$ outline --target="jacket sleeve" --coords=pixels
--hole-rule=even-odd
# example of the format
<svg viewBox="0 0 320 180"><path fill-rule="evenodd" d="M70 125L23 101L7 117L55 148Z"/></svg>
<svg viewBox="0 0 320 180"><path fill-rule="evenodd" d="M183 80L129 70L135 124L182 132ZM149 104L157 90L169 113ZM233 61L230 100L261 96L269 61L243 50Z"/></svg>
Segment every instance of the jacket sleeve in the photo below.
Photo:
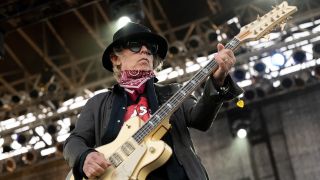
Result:
<svg viewBox="0 0 320 180"><path fill-rule="evenodd" d="M186 99L182 106L187 123L188 126L204 131L208 130L211 126L219 110L223 103L223 102L231 100L235 98L240 95L243 91L232 79L229 74L225 80L223 87L225 87L223 91L216 87L212 76L210 76L206 82L203 93L203 94L198 101L194 96Z"/></svg>
<svg viewBox="0 0 320 180"><path fill-rule="evenodd" d="M76 123L75 128L67 139L64 144L64 148L63 152L65 160L68 162L69 166L73 169L73 173L77 180L82 176L82 173L78 171L83 167L79 167L80 163L81 156L87 152L93 151L93 148L95 144L95 119L95 112L98 107L97 96L96 96L88 100L88 101L82 110L79 118Z"/></svg>

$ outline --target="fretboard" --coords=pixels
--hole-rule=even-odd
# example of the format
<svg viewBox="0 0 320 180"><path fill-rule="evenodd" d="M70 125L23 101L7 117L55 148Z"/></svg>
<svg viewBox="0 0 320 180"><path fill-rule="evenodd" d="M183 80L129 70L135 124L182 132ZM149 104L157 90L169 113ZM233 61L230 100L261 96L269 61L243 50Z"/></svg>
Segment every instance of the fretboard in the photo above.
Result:
<svg viewBox="0 0 320 180"><path fill-rule="evenodd" d="M199 87L201 83L205 81L206 79L218 66L215 60L212 60L200 70L182 87L165 103L154 113L148 121L148 122L143 125L132 137L139 143L141 143L144 138L149 135L149 133L156 129L161 122L166 118L171 115L194 90ZM239 46L240 42L238 39L234 38L224 47L228 49L234 50Z"/></svg>

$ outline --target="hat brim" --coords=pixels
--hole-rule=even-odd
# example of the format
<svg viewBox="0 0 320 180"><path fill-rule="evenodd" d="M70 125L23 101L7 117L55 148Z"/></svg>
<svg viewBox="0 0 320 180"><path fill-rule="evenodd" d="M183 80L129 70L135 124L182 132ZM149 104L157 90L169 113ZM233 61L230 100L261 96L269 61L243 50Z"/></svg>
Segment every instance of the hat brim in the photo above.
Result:
<svg viewBox="0 0 320 180"><path fill-rule="evenodd" d="M105 50L102 57L102 61L104 68L108 70L109 71L113 72L113 66L110 57L110 53L114 51L113 50L114 46L124 41L134 38L151 40L156 43L158 44L158 49L157 54L163 61L166 56L168 48L168 46L167 41L161 36L150 32L141 32L143 33L138 33L132 34L128 36L120 38L115 41L112 42Z"/></svg>

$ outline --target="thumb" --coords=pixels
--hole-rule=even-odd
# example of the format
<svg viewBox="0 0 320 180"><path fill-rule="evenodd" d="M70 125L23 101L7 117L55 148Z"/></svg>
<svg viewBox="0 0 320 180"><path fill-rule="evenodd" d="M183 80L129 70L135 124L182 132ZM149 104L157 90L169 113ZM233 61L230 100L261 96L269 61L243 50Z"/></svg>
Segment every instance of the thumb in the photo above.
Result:
<svg viewBox="0 0 320 180"><path fill-rule="evenodd" d="M224 49L225 48L220 42L217 46L218 52Z"/></svg>

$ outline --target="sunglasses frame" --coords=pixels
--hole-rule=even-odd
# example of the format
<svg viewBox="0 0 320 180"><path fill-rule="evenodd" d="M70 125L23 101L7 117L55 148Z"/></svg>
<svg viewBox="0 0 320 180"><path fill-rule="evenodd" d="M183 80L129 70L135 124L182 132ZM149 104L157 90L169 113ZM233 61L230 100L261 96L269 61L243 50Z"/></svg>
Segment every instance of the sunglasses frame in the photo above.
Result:
<svg viewBox="0 0 320 180"><path fill-rule="evenodd" d="M143 45L147 48L152 55L153 55L157 54L158 48L158 44L154 43L151 43L147 41L143 40L129 40L125 42L120 44L119 45L114 47L115 51L119 52L123 49L128 49L133 52L136 53L140 52Z"/></svg>

